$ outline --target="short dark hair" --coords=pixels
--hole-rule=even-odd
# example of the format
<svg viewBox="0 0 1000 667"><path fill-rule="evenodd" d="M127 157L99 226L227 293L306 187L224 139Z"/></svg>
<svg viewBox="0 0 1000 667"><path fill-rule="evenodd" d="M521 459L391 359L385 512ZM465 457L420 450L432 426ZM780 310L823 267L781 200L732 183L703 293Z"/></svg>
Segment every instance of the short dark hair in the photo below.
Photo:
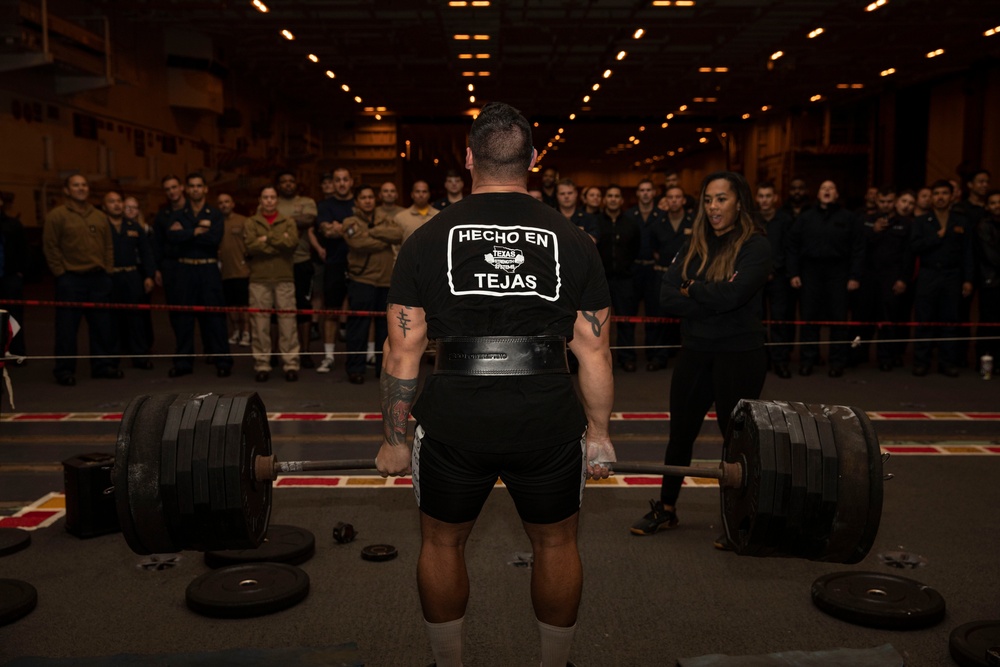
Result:
<svg viewBox="0 0 1000 667"><path fill-rule="evenodd" d="M561 185L564 186L572 186L575 190L576 186L575 183L569 178L562 178L556 183L557 187Z"/></svg>
<svg viewBox="0 0 1000 667"><path fill-rule="evenodd" d="M609 183L605 188L605 196L610 190L615 189L619 190L619 194L622 194L622 187L614 183Z"/></svg>
<svg viewBox="0 0 1000 667"><path fill-rule="evenodd" d="M374 197L377 191L375 187L371 185L367 184L362 184L354 188L354 197L355 199L359 198L362 192L366 190L371 190Z"/></svg>
<svg viewBox="0 0 1000 667"><path fill-rule="evenodd" d="M773 191L777 191L773 182L768 180L762 182L757 185L756 190L758 192L763 189L769 189Z"/></svg>
<svg viewBox="0 0 1000 667"><path fill-rule="evenodd" d="M977 176L981 174L985 174L988 178L992 178L992 175L990 171L984 168L979 168L975 170L970 172L969 173L966 179L966 183L971 183L975 178Z"/></svg>
<svg viewBox="0 0 1000 667"><path fill-rule="evenodd" d="M277 195L277 189L275 185L270 183L261 186L258 190L258 197L262 196L264 191L269 189L274 190Z"/></svg>
<svg viewBox="0 0 1000 667"><path fill-rule="evenodd" d="M641 185L645 183L649 183L651 185L655 188L655 184L652 179L648 178L642 178L637 184L636 188L638 189Z"/></svg>
<svg viewBox="0 0 1000 667"><path fill-rule="evenodd" d="M911 189L903 189L903 190L897 193L898 197L901 197L905 195L909 195L915 199L916 199L916 193Z"/></svg>
<svg viewBox="0 0 1000 667"><path fill-rule="evenodd" d="M679 174L677 170L673 169L668 169L663 172L664 177L674 176L678 176L679 178Z"/></svg>
<svg viewBox="0 0 1000 667"><path fill-rule="evenodd" d="M1000 189L991 189L986 195L986 200L989 200L991 197L1000 195Z"/></svg>
<svg viewBox="0 0 1000 667"><path fill-rule="evenodd" d="M278 183L283 176L288 175L293 176L291 177L297 181L297 177L294 171L288 169L284 169L277 172L274 178L275 183Z"/></svg>
<svg viewBox="0 0 1000 667"><path fill-rule="evenodd" d="M445 178L450 178L457 177L461 178L461 174L456 170L454 169L450 169L446 171Z"/></svg>
<svg viewBox="0 0 1000 667"><path fill-rule="evenodd" d="M164 176L161 180L161 188L167 182L171 180L177 180L179 184L182 180L176 175L171 173Z"/></svg>
<svg viewBox="0 0 1000 667"><path fill-rule="evenodd" d="M75 170L70 173L64 178L64 187L68 188L71 179L77 176L82 176L85 180L89 180L79 171Z"/></svg>
<svg viewBox="0 0 1000 667"><path fill-rule="evenodd" d="M201 172L191 172L186 175L185 180L185 184L189 184L192 179L196 178L201 180L203 184L208 184L204 176Z"/></svg>
<svg viewBox="0 0 1000 667"><path fill-rule="evenodd" d="M469 145L476 168L494 175L511 178L526 178L533 152L531 128L527 120L516 108L501 102L492 102L485 105L480 111L470 130Z"/></svg>
<svg viewBox="0 0 1000 667"><path fill-rule="evenodd" d="M929 186L932 191L941 188L947 188L950 193L954 193L954 187L952 183L948 180L944 179L938 179Z"/></svg>
<svg viewBox="0 0 1000 667"><path fill-rule="evenodd" d="M888 185L883 185L882 187L878 188L877 193L878 196L883 196L896 195L896 190L894 186Z"/></svg>
<svg viewBox="0 0 1000 667"><path fill-rule="evenodd" d="M320 176L320 181L331 180L334 178L334 174L330 171L325 171L327 172L323 172Z"/></svg>

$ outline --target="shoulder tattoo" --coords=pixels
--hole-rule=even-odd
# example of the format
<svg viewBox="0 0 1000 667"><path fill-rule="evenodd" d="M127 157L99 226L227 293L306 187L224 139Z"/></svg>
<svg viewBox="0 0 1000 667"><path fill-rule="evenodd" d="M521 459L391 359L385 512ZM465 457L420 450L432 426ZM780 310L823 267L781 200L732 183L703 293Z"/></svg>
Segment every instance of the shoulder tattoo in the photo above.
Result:
<svg viewBox="0 0 1000 667"><path fill-rule="evenodd" d="M593 333L595 337L600 337L604 327L608 320L610 311L607 311L603 320L599 319L598 311L581 311L583 316L591 325Z"/></svg>

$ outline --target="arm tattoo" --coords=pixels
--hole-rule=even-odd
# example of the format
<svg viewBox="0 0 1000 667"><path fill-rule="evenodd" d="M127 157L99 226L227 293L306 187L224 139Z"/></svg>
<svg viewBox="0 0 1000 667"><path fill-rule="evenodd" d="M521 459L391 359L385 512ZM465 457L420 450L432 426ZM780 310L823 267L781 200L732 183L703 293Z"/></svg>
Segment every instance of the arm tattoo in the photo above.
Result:
<svg viewBox="0 0 1000 667"><path fill-rule="evenodd" d="M401 309L397 315L396 318L398 325L402 332L404 339L406 336L407 332L413 329L409 326L412 321L409 317L407 312L410 308L402 305ZM387 309L391 310L396 304L388 304Z"/></svg>
<svg viewBox="0 0 1000 667"><path fill-rule="evenodd" d="M608 313L603 320L598 320L598 311L581 311L584 318L591 324L593 333L595 337L600 337L604 326L607 323L610 311Z"/></svg>
<svg viewBox="0 0 1000 667"><path fill-rule="evenodd" d="M406 441L407 422L417 389L417 379L402 379L394 377L383 370L380 382L383 425L385 440L395 447L405 445Z"/></svg>

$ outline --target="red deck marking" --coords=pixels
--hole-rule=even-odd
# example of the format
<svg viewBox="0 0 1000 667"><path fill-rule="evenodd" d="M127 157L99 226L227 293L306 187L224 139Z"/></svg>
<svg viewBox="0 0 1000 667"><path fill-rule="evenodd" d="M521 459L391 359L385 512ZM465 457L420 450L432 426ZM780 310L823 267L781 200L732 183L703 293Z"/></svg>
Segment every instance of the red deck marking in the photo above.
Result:
<svg viewBox="0 0 1000 667"><path fill-rule="evenodd" d="M303 477L299 478L291 477L287 477L280 480L276 485L279 487L325 487L340 486L341 481L341 477Z"/></svg>
<svg viewBox="0 0 1000 667"><path fill-rule="evenodd" d="M328 413L286 413L282 412L272 419L280 421L301 421L322 420L327 419Z"/></svg>
<svg viewBox="0 0 1000 667"><path fill-rule="evenodd" d="M46 511L36 510L23 513L17 516L5 517L0 520L0 527L35 528L54 515L59 513L59 511Z"/></svg>
<svg viewBox="0 0 1000 667"><path fill-rule="evenodd" d="M100 419L104 421L121 421L122 413L107 413L100 416Z"/></svg>
<svg viewBox="0 0 1000 667"><path fill-rule="evenodd" d="M1000 413L992 412L975 412L971 413L964 413L966 417L970 419L979 420L1000 420Z"/></svg>
<svg viewBox="0 0 1000 667"><path fill-rule="evenodd" d="M393 485L398 486L412 486L412 478L398 478L393 480Z"/></svg>
<svg viewBox="0 0 1000 667"><path fill-rule="evenodd" d="M706 420L713 420L717 419L717 413L715 412L708 412L706 415Z"/></svg>
<svg viewBox="0 0 1000 667"><path fill-rule="evenodd" d="M943 453L935 447L929 446L896 446L891 445L883 447L887 452L899 454L939 454Z"/></svg>
<svg viewBox="0 0 1000 667"><path fill-rule="evenodd" d="M985 449L995 454L1000 454L1000 447L990 446L986 446Z"/></svg>
<svg viewBox="0 0 1000 667"><path fill-rule="evenodd" d="M14 417L15 420L34 421L57 421L68 417L68 413L22 413Z"/></svg>
<svg viewBox="0 0 1000 667"><path fill-rule="evenodd" d="M362 416L363 419L368 420L381 420L382 418L381 413L364 413Z"/></svg>
<svg viewBox="0 0 1000 667"><path fill-rule="evenodd" d="M920 420L931 419L926 413L920 412L878 412L878 414L885 419L908 420Z"/></svg>
<svg viewBox="0 0 1000 667"><path fill-rule="evenodd" d="M669 412L655 412L653 413L621 413L621 418L624 420L665 420L669 419Z"/></svg>
<svg viewBox="0 0 1000 667"><path fill-rule="evenodd" d="M660 485L662 480L658 477L637 477L627 476L622 478L625 484L639 486Z"/></svg>

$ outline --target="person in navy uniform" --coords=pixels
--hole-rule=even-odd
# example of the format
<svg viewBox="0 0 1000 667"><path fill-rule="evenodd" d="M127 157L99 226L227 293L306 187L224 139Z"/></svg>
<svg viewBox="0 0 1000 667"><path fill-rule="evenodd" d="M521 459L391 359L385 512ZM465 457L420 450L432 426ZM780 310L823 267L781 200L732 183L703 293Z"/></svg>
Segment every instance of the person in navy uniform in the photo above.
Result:
<svg viewBox="0 0 1000 667"><path fill-rule="evenodd" d="M651 228L655 262L653 269L657 272L656 288L657 312L662 316L666 316L659 304L663 273L667 271L678 254L690 237L694 216L690 211L685 210L685 193L679 185L669 185L662 200L663 221ZM660 324L659 348L653 350L653 358L647 366L647 370L654 371L666 368L670 358L676 356L681 340L679 322Z"/></svg>
<svg viewBox="0 0 1000 667"><path fill-rule="evenodd" d="M793 222L792 218L784 208L776 208L776 193L773 183L766 182L758 185L756 190L757 222L766 231L772 252L772 273L765 288L765 302L769 319L774 321L768 327L771 346L767 349L771 367L778 378L789 379L791 375L789 364L792 343L795 336L795 325L788 323L796 318L795 290L790 285L786 267L786 254L788 238Z"/></svg>
<svg viewBox="0 0 1000 667"><path fill-rule="evenodd" d="M633 278L634 301L637 308L641 303L645 317L654 318L660 317L659 293L662 274L656 271L658 234L654 231L666 225L666 213L655 206L656 188L649 178L639 181L636 190L637 204L625 212L626 216L631 217L636 223L640 232L640 245ZM647 367L648 371L655 371L665 368L666 364L662 362L662 349L665 333L663 324L656 322L644 322L644 327Z"/></svg>
<svg viewBox="0 0 1000 667"><path fill-rule="evenodd" d="M426 626L437 667L462 665L462 629L471 586L464 558L466 541L498 477L505 482L532 546L531 598L541 637L541 664L546 667L567 665L584 580L577 544L577 527L585 477L605 477L616 455L607 429L613 400L612 363L608 340L610 295L595 245L587 234L568 223L560 213L529 196L526 177L536 158L528 121L508 104L485 104L471 128L466 163L472 174L472 195L430 219L402 244L392 278L387 316L389 332L381 381L384 439L375 462L382 476L411 473L420 512L422 543L417 568L418 588ZM435 369L415 402L420 362L429 338L439 341ZM580 404L565 360L566 340L579 361ZM417 424L411 447L407 445L407 420L412 408Z"/></svg>
<svg viewBox="0 0 1000 667"><path fill-rule="evenodd" d="M190 173L185 180L185 205L171 214L166 236L166 241L176 249L176 295L178 305L189 306L224 307L225 303L221 274L218 264L218 249L224 233L224 214L207 203L208 188L201 173ZM229 377L233 364L228 342L225 315L221 312L204 312L176 311L170 316L176 339L176 355L168 376L177 377L193 373L195 320L199 324L204 352L214 360L218 377Z"/></svg>
<svg viewBox="0 0 1000 667"><path fill-rule="evenodd" d="M972 245L973 230L969 226L969 220L952 210L953 185L949 181L941 179L932 184L931 212L914 218L910 239L911 249L920 263L915 288L914 314L916 322L957 323L960 318L961 300L973 293L974 263ZM960 348L953 339L959 334L956 326L922 326L918 324L915 334L913 374L919 377L928 374L934 338L944 338L938 345L938 371L949 377L957 377L960 372Z"/></svg>

